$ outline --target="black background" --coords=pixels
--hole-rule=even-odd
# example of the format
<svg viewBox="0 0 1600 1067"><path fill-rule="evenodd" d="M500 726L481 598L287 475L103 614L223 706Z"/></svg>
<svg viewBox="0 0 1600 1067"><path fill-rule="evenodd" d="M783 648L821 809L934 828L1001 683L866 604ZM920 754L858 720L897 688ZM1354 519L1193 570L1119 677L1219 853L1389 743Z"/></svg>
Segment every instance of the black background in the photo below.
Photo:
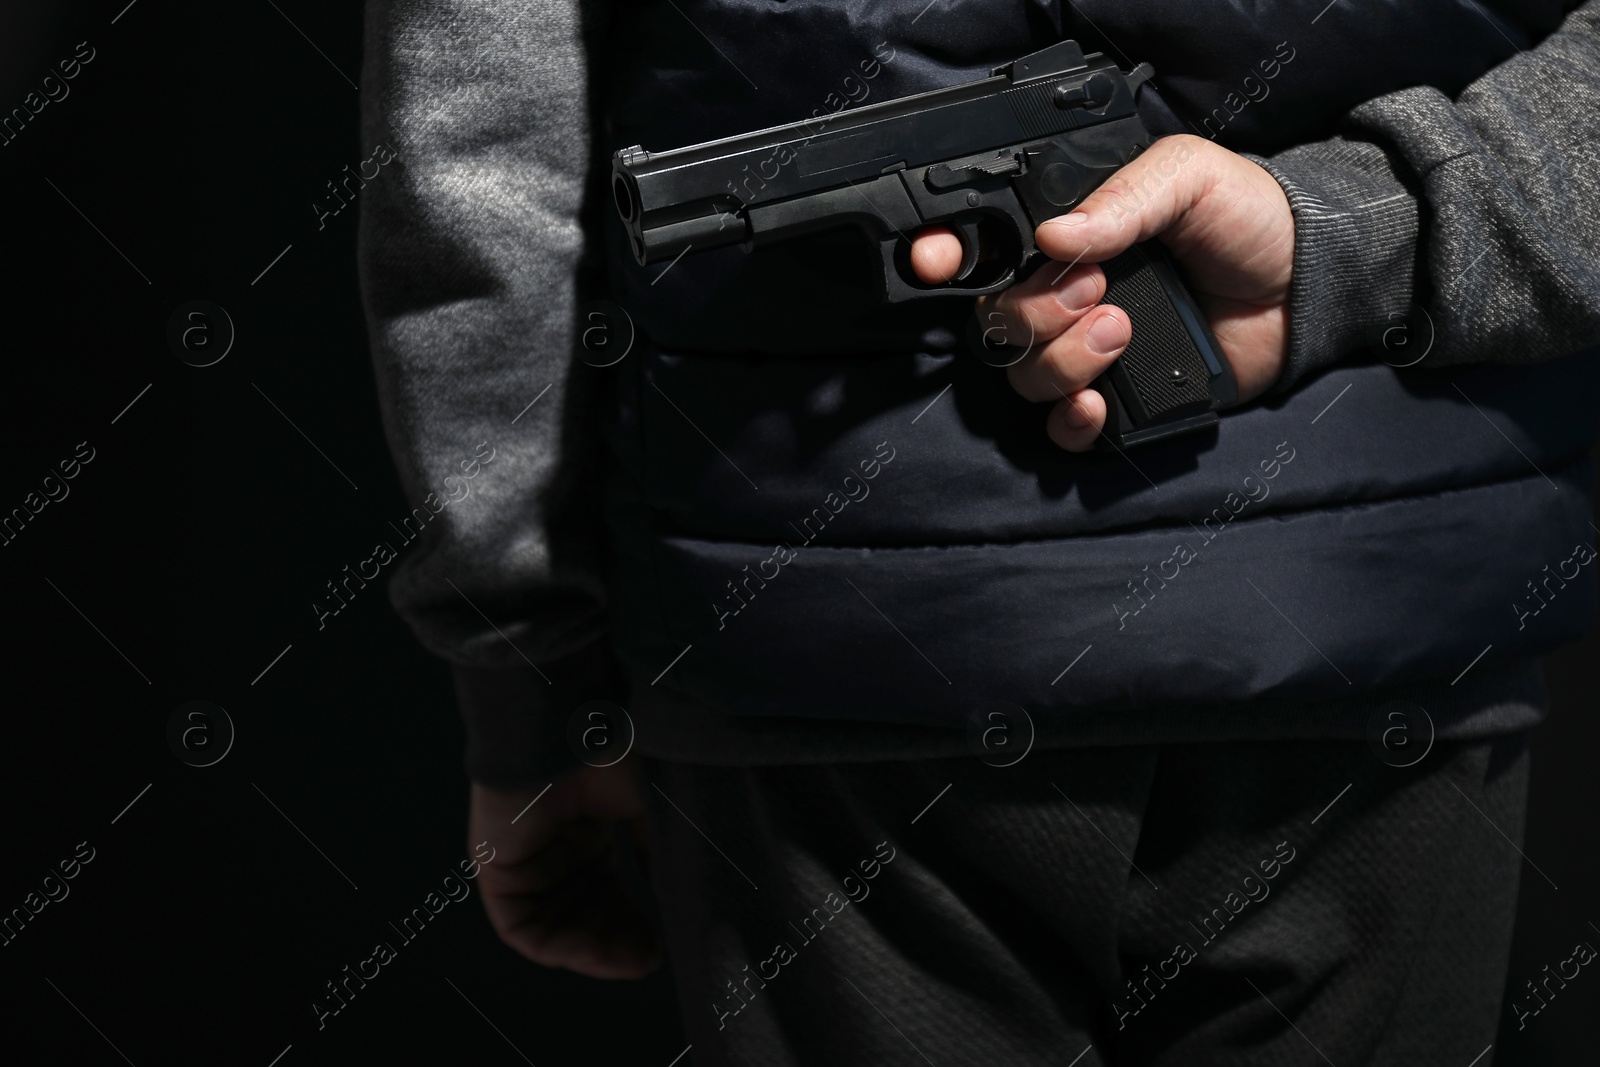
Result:
<svg viewBox="0 0 1600 1067"><path fill-rule="evenodd" d="M313 205L345 166L358 167L359 6L249 0L233 5L114 0L0 15L0 111L9 112L84 40L96 55L1 153L6 377L0 511L9 512L84 440L95 457L1 554L8 623L0 800L5 839L0 912L9 912L84 840L96 857L0 954L5 1055L83 1064L421 1062L666 1065L685 1048L668 979L607 985L528 965L493 939L476 897L451 905L320 1032L309 1004L347 963L353 966L465 856L461 737L445 667L419 650L375 583L319 631L309 603L407 511L384 447L357 291L354 209L318 223ZM1549 880L1525 864L1511 979L1514 987L1568 956L1576 940L1600 940L1593 819L1600 782L1593 769L1597 636L1548 660L1556 713L1534 736L1534 788L1525 851ZM1499 1064L1592 1063L1600 979L1584 973L1520 1033L1508 1011L1494 1057ZM166 723L178 705L199 698L225 706L238 731L228 757L208 769L185 766L167 746ZM173 310L193 298L223 305L238 333L227 359L204 369L180 363L165 341Z"/></svg>

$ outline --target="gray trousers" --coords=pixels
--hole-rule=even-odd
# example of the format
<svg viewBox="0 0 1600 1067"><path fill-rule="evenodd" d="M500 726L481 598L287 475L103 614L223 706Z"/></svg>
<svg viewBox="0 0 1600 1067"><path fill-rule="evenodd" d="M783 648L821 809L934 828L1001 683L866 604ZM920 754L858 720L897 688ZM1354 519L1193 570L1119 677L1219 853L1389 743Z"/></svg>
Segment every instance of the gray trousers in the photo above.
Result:
<svg viewBox="0 0 1600 1067"><path fill-rule="evenodd" d="M1012 768L993 768L974 758L721 768L650 760L651 873L695 1065L827 1065L1316 1065L1470 1063L1495 1039L1512 933L1527 785L1526 733L1469 741L1439 741L1417 766L1388 767L1363 742L1302 740L1063 749L1035 752Z"/></svg>

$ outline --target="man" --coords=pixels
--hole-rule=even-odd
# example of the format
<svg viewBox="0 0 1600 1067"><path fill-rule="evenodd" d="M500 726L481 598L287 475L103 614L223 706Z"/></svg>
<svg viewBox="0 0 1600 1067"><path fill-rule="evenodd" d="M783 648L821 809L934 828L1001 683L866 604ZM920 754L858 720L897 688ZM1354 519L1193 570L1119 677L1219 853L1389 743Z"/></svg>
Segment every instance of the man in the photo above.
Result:
<svg viewBox="0 0 1600 1067"><path fill-rule="evenodd" d="M1547 708L1534 658L1593 623L1591 491L1600 306L1594 120L1600 101L1600 8L1590 4L1241 12L1226 4L864 4L507 2L481 7L425 2L373 6L368 34L367 139L393 138L399 165L367 194L363 273L386 420L401 473L418 500L449 476L473 478L466 497L436 509L392 593L425 645L455 662L473 780L473 831L511 861L484 873L489 916L506 942L534 961L604 978L645 974L660 951L611 862L623 826L643 840L696 1063L1468 1063L1494 1038L1505 976L1526 778L1525 734ZM833 233L748 255L724 248L644 271L633 264L607 201L605 156L627 145L670 148L957 83L1067 36L1156 69L1166 138L1035 239L1053 264L978 307L1035 336L1028 356L1002 374L963 354L966 301L878 305L866 247ZM1224 348L1246 401L1213 432L1127 452L1089 452L1106 413L1089 383L1140 326L1105 304L1101 262L1147 237L1169 245ZM954 269L951 234L918 234L913 261L930 284ZM630 758L594 755L593 730L631 742ZM614 348L585 346L595 322L618 332Z"/></svg>

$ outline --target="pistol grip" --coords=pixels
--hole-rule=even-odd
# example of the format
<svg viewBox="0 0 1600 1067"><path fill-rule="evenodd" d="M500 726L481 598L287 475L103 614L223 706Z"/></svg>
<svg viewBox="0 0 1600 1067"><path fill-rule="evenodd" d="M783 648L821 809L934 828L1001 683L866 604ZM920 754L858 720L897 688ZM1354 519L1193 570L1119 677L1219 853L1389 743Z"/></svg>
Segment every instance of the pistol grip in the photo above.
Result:
<svg viewBox="0 0 1600 1067"><path fill-rule="evenodd" d="M1106 400L1107 420L1097 447L1127 447L1217 423L1217 410L1237 401L1237 386L1230 366L1203 315L1180 278L1165 247L1153 240L1141 243L1101 265L1108 279L1104 302L1123 308L1132 322L1132 338L1121 356L1091 384Z"/></svg>

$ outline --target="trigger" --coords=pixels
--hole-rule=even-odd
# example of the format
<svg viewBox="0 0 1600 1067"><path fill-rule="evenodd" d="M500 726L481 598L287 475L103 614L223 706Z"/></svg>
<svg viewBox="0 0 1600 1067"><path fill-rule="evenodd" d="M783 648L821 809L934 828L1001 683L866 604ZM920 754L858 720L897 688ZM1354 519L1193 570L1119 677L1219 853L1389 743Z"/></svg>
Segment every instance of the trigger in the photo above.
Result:
<svg viewBox="0 0 1600 1067"><path fill-rule="evenodd" d="M958 271L949 281L964 281L978 264L980 248L979 225L975 219L955 221L953 227L962 245L962 260Z"/></svg>

